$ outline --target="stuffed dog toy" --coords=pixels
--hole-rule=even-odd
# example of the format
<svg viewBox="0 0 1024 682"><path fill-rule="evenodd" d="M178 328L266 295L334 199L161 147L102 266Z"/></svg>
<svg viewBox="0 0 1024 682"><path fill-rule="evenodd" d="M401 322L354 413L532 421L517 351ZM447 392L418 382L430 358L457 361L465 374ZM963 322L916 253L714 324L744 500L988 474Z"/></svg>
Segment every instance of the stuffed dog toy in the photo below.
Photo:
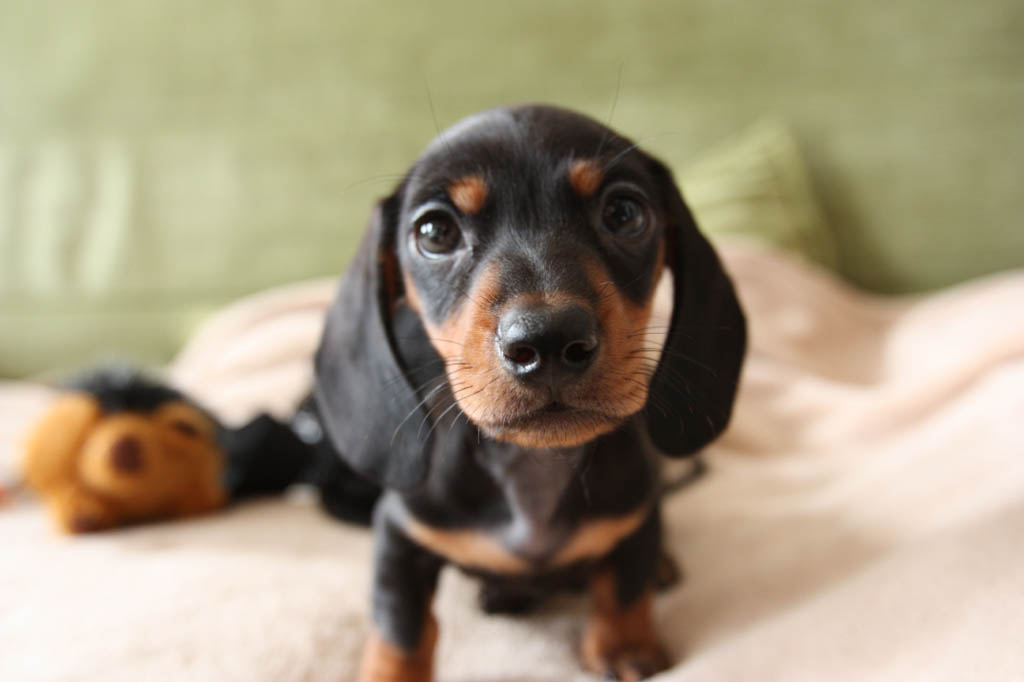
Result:
<svg viewBox="0 0 1024 682"><path fill-rule="evenodd" d="M59 530L69 533L89 533L142 522L182 518L211 512L245 497L279 493L294 482L306 482L321 488L324 507L337 518L365 523L379 491L374 485L355 476L320 435L312 405L303 406L296 417L314 426L304 441L290 426L263 414L237 429L227 428L196 403L175 390L126 368L110 368L94 372L70 385L32 429L25 442L23 466L24 482L45 500Z"/></svg>
<svg viewBox="0 0 1024 682"><path fill-rule="evenodd" d="M459 122L429 145L391 195L377 204L361 246L330 310L316 361L315 400L333 445L353 468L385 490L374 515L376 542L372 636L365 647L360 681L430 681L438 627L430 608L441 566L449 563L502 584L554 580L569 574L586 577L593 603L579 650L586 669L622 680L642 679L669 666L651 617L652 592L660 553L659 457L693 454L719 435L729 421L745 347L745 321L729 279L696 225L667 168L630 141L585 116L544 105L491 110ZM673 275L674 303L668 330L651 325L653 293L667 268Z"/></svg>

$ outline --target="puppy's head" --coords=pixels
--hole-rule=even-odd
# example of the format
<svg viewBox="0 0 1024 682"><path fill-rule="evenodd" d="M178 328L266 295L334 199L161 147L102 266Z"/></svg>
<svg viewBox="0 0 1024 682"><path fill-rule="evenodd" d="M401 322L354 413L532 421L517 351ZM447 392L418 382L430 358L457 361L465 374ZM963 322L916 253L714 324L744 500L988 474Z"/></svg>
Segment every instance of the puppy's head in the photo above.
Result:
<svg viewBox="0 0 1024 682"><path fill-rule="evenodd" d="M430 145L393 194L378 205L366 239L332 309L318 357L317 392L334 442L358 468L389 487L413 486L426 473L430 429L422 427L439 417L431 398L441 390L485 435L531 448L577 446L610 431L642 411L654 443L667 454L692 453L716 436L728 421L745 342L744 321L730 283L708 243L701 237L667 169L628 141L590 118L552 107L530 106L485 112L458 123ZM674 307L669 330L651 325L653 294L666 265L674 270ZM447 382L419 384L423 367L433 362Z"/></svg>

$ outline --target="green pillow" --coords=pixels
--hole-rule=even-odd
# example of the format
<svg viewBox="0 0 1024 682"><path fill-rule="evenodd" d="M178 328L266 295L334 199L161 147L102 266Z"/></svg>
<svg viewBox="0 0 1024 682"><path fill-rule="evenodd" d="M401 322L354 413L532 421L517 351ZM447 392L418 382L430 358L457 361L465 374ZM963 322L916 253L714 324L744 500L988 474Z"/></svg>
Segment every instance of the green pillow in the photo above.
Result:
<svg viewBox="0 0 1024 682"><path fill-rule="evenodd" d="M729 236L739 236L784 249L831 268L837 265L837 250L832 235L825 225L820 208L812 192L803 160L788 129L778 122L765 121L712 150L681 174L679 178L684 194L702 230L713 239Z"/></svg>

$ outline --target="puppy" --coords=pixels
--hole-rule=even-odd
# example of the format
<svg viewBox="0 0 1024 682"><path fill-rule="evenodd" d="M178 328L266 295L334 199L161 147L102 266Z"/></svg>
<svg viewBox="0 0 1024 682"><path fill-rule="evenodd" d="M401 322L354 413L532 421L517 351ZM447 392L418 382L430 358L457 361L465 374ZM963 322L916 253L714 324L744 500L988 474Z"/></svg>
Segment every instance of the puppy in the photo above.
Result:
<svg viewBox="0 0 1024 682"><path fill-rule="evenodd" d="M430 605L440 569L446 563L501 580L548 578L571 571L587 576L593 604L579 650L586 669L624 680L642 679L669 666L651 618L652 585L660 553L658 459L694 453L716 437L729 421L745 347L745 321L730 281L696 225L666 167L597 121L550 105L490 109L457 123L430 144L394 191L376 206L364 240L330 310L316 360L315 397L328 435L349 464L386 490L375 511L374 632L365 650L360 681L430 681L437 628ZM673 274L674 303L669 329L651 326L653 293L667 267Z"/></svg>

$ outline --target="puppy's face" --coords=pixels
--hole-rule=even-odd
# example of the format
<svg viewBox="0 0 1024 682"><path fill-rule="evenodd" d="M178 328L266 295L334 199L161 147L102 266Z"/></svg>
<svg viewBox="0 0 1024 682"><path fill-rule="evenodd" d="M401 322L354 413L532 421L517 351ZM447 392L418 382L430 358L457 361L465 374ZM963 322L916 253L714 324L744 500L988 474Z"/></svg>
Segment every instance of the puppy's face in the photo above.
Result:
<svg viewBox="0 0 1024 682"><path fill-rule="evenodd" d="M660 350L661 330L651 328L652 297L666 261L665 233L669 210L653 161L629 142L590 119L557 109L535 107L491 112L466 120L437 139L416 163L399 192L396 244L407 302L419 314L431 343L444 361L449 383L460 408L481 430L492 437L530 447L564 447L583 443L611 430L644 407Z"/></svg>

